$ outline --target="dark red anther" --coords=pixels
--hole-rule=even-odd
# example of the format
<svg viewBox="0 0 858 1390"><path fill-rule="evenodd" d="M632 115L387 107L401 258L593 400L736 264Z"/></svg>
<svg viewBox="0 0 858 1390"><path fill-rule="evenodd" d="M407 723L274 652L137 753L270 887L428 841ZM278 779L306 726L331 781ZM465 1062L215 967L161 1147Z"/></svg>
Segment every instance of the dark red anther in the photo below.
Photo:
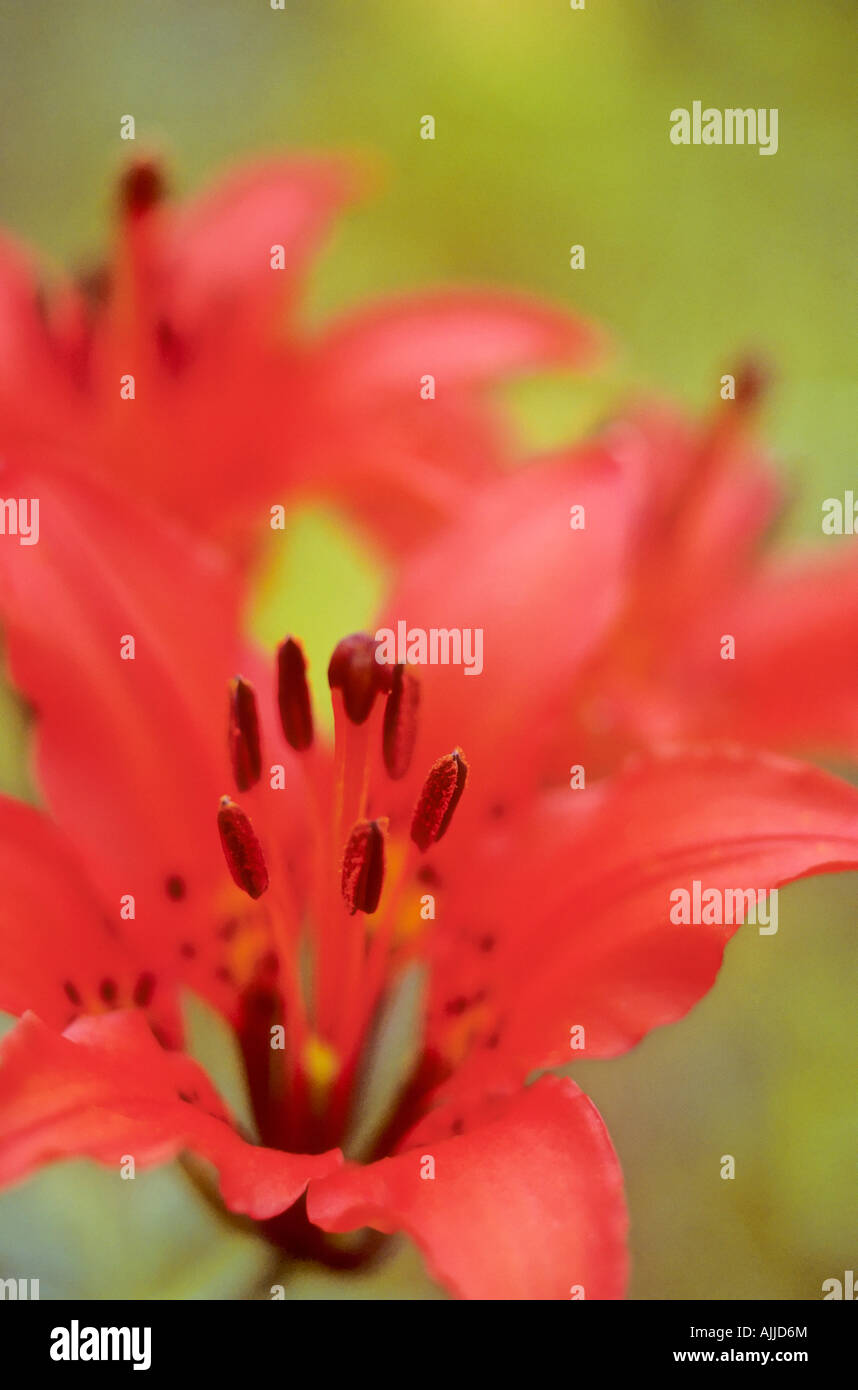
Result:
<svg viewBox="0 0 858 1390"><path fill-rule="evenodd" d="M225 858L232 877L238 887L254 899L258 899L268 889L269 879L267 867L261 846L248 817L230 797L225 796L221 798L218 814L218 827Z"/></svg>
<svg viewBox="0 0 858 1390"><path fill-rule="evenodd" d="M255 693L252 686L239 675L230 684L229 707L229 748L234 778L238 789L243 792L252 788L259 780L261 773L261 753L259 727Z"/></svg>
<svg viewBox="0 0 858 1390"><path fill-rule="evenodd" d="M367 914L375 913L378 905L384 880L384 834L380 822L374 821L358 821L352 830L343 855L341 886L344 899L352 915L359 910Z"/></svg>
<svg viewBox="0 0 858 1390"><path fill-rule="evenodd" d="M162 201L165 190L165 183L161 167L155 160L148 158L134 160L124 172L121 178L119 192L120 206L124 214L132 219L140 218Z"/></svg>
<svg viewBox="0 0 858 1390"><path fill-rule="evenodd" d="M306 674L306 661L300 643L288 636L278 648L277 663L278 700L281 725L285 737L290 746L297 751L306 751L313 743L313 724L310 694Z"/></svg>
<svg viewBox="0 0 858 1390"><path fill-rule="evenodd" d="M421 851L425 851L433 844L440 840L446 832L466 784L468 766L459 748L437 760L431 768L415 808L411 829L411 838Z"/></svg>
<svg viewBox="0 0 858 1390"><path fill-rule="evenodd" d="M417 735L417 719L420 697L420 686L414 675L402 663L393 667L391 688L385 707L383 727L383 758L388 775L395 781L405 776L409 769Z"/></svg>
<svg viewBox="0 0 858 1390"><path fill-rule="evenodd" d="M338 643L329 662L328 679L330 687L341 691L346 714L355 725L363 724L369 716L377 694L390 690L391 675L390 666L375 659L379 644L375 638L365 633L357 633L343 639Z"/></svg>

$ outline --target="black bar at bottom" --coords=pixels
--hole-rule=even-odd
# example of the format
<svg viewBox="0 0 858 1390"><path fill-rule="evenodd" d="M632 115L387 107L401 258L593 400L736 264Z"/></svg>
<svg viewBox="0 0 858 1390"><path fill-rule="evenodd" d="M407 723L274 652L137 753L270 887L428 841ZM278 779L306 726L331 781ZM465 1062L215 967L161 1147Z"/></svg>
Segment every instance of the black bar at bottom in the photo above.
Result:
<svg viewBox="0 0 858 1390"><path fill-rule="evenodd" d="M21 1370L57 1376L139 1373L155 1380L189 1371L223 1380L237 1374L245 1381L271 1375L304 1381L314 1358L327 1381L339 1362L346 1375L363 1375L373 1364L383 1376L409 1377L415 1368L404 1363L413 1356L424 1376L438 1357L439 1374L449 1376L455 1362L482 1364L515 1348L535 1372L557 1354L572 1376L595 1361L608 1373L625 1369L660 1371L667 1367L755 1365L767 1371L796 1366L811 1371L815 1378L836 1367L850 1365L855 1336L854 1313L836 1302L650 1302L553 1304L504 1304L496 1324L497 1305L483 1304L476 1308L434 1302L408 1315L404 1308L372 1316L365 1302L20 1302L0 1301L0 1345L7 1370L14 1365L18 1384ZM411 1316L415 1316L415 1338L407 1336ZM540 1341L528 1341L536 1330Z"/></svg>

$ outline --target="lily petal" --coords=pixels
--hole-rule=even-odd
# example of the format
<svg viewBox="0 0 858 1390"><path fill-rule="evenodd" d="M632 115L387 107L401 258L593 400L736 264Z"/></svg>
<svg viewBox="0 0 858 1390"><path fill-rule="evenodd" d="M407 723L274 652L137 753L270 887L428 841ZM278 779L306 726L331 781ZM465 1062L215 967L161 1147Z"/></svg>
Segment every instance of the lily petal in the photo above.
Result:
<svg viewBox="0 0 858 1390"><path fill-rule="evenodd" d="M320 351L319 366L340 389L354 395L381 391L418 390L424 372L433 375L440 391L464 384L485 383L514 372L550 365L592 366L601 353L603 337L589 324L525 296L484 290L404 297L392 303L375 304L341 320L328 331Z"/></svg>
<svg viewBox="0 0 858 1390"><path fill-rule="evenodd" d="M119 936L115 916L110 916L83 872L74 852L58 828L38 810L4 797L0 800L0 1010L19 1015L32 1008L50 1027L63 1028L79 1013L137 1005L149 1008L158 994L156 1019L163 1033L177 1037L174 1002L144 962Z"/></svg>
<svg viewBox="0 0 858 1390"><path fill-rule="evenodd" d="M78 1021L64 1036L54 1032L33 1014L26 1015L0 1046L0 1186L17 1182L44 1164L65 1157L85 1156L118 1169L128 1155L141 1169L163 1163L188 1150L214 1164L219 1174L221 1196L229 1209L261 1221L284 1211L301 1196L309 1180L331 1172L343 1161L338 1150L316 1155L294 1155L255 1146L240 1138L201 1067L184 1055L162 1051L139 1014L116 1013Z"/></svg>
<svg viewBox="0 0 858 1390"><path fill-rule="evenodd" d="M165 270L170 276L171 304L181 328L198 332L206 319L219 318L223 329L223 314L253 319L261 301L279 310L299 292L309 264L333 218L357 192L357 177L345 162L328 157L271 161L243 167L182 207L171 217L164 250ZM284 270L272 271L271 254L273 246L283 247Z"/></svg>
<svg viewBox="0 0 858 1390"><path fill-rule="evenodd" d="M550 797L529 826L516 825L511 842L499 830L485 854L464 864L457 880L454 860L447 868L449 915L437 939L438 956L430 1030L434 1050L455 1062L468 1055L451 1086L477 1089L501 1079L520 1082L532 1068L615 1055L632 1047L652 1029L680 1019L713 986L726 944L738 925L671 921L675 889L692 893L695 879L706 889L768 891L805 876L858 868L858 790L824 773L772 756L705 751L641 760L626 773L592 789Z"/></svg>
<svg viewBox="0 0 858 1390"><path fill-rule="evenodd" d="M597 451L583 451L536 463L481 491L463 515L406 567L379 627L396 628L480 630L483 668L432 664L416 667L422 690L418 739L411 766L418 781L438 756L460 744L473 770L459 820L483 813L488 805L523 800L543 779L542 755L547 737L567 708L573 682L617 614L623 596L635 491L624 483L624 467ZM585 528L571 529L570 506L584 507ZM406 798L415 795L413 782L402 783Z"/></svg>
<svg viewBox="0 0 858 1390"><path fill-rule="evenodd" d="M747 744L834 757L858 757L858 547L851 543L836 544L832 554L815 549L787 560L774 560L749 577L738 593L730 594L701 614L695 631L683 646L685 660L677 691L678 718L689 736L731 737ZM717 655L721 633L730 633L736 641L736 660L722 662Z"/></svg>
<svg viewBox="0 0 858 1390"><path fill-rule="evenodd" d="M571 1081L545 1077L509 1099L457 1115L456 1135L416 1134L399 1154L364 1167L350 1165L310 1185L307 1201L309 1218L328 1232L346 1232L367 1225L384 1232L405 1231L420 1246L432 1275L456 1296L469 1299L614 1299L623 1297L627 1272L625 1204L619 1165L600 1116L590 1101ZM428 1158L433 1162L434 1177L426 1177Z"/></svg>

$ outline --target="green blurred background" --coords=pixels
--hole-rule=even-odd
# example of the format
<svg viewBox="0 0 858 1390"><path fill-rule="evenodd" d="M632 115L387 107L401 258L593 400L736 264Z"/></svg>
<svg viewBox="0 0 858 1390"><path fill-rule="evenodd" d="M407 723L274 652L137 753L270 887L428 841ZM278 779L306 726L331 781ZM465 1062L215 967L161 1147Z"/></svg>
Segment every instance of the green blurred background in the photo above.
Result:
<svg viewBox="0 0 858 1390"><path fill-rule="evenodd" d="M243 155L297 149L354 150L380 170L379 194L342 221L316 268L306 310L313 319L372 294L446 282L508 285L539 292L605 323L619 345L610 367L584 386L549 377L515 389L515 410L530 441L549 444L582 430L628 391L651 388L698 409L716 401L720 379L748 349L764 353L778 374L765 425L794 499L784 536L819 538L820 501L854 484L856 144L853 3L731 0L589 0L583 13L558 0L290 0L281 13L264 0L77 0L19 4L0 2L0 217L58 263L86 262L105 240L111 178L128 146L119 140L120 116L135 115L138 141L168 154L178 193L192 190ZM804 884L783 892L777 936L739 935L717 987L685 1023L652 1036L628 1058L574 1069L603 1112L628 1175L637 1298L811 1298L858 1260L855 1005L855 877ZM43 1296L263 1297L274 1278L264 1246L218 1227L175 1168L127 1183L84 1165L63 1165L0 1201L0 1276L40 1277ZM329 515L302 513L289 550L258 596L253 626L267 640L287 625L306 634L317 669L338 636L369 621L382 578L372 556ZM751 148L675 148L668 141L669 111L698 99L715 106L779 107L781 149L771 158ZM308 1269L280 1273L290 1297L438 1297L407 1246L376 1275L345 1281ZM0 767L2 789L26 795L21 727L4 701ZM196 1046L219 1074L235 1069L216 1024L196 1008ZM585 244L587 270L569 270L570 244ZM421 115L436 117L436 141L418 139ZM720 1180L720 1157L735 1155L736 1180Z"/></svg>

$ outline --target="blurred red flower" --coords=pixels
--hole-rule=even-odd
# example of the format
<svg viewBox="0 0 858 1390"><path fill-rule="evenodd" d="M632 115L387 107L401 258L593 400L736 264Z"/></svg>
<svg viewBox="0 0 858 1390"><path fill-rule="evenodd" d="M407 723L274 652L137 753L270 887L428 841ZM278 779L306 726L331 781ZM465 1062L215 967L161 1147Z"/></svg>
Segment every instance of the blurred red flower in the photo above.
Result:
<svg viewBox="0 0 858 1390"><path fill-rule="evenodd" d="M721 404L709 420L692 424L673 408L649 403L624 410L591 439L531 462L487 484L450 525L432 537L394 581L384 622L406 619L413 626L483 627L486 669L480 679L461 682L445 725L448 740L455 737L466 705L488 749L512 748L526 722L534 731L529 773L536 781L557 779L559 767L582 764L589 780L616 770L631 753L712 740L851 763L858 759L858 542L832 539L794 549L774 545L771 532L783 509L782 487L754 437L759 378L750 368L737 379L737 400ZM567 581L563 547L588 551L591 544L623 550L611 595L597 595L605 621L583 658L578 648L588 623L578 576ZM585 505L591 472L613 467L615 480L602 516L584 511L585 529L570 529L571 509ZM529 660L502 670L516 647L551 655L557 679L536 681ZM441 687L432 697L442 705L450 695L441 671L429 669L425 678ZM736 657L725 659L724 637L732 637ZM492 696L496 680L504 699Z"/></svg>
<svg viewBox="0 0 858 1390"><path fill-rule="evenodd" d="M245 560L270 520L270 509L303 494L336 498L392 553L400 553L458 510L479 480L491 475L508 452L508 437L485 398L488 386L513 373L548 365L588 365L598 349L595 332L571 316L521 295L482 290L415 294L370 303L316 330L301 321L300 308L310 266L329 224L357 192L357 175L341 161L293 158L244 168L206 194L177 209L165 202L159 165L143 160L129 168L120 184L118 236L109 263L72 281L48 282L33 257L7 238L0 243L0 457L102 480L183 523Z"/></svg>

